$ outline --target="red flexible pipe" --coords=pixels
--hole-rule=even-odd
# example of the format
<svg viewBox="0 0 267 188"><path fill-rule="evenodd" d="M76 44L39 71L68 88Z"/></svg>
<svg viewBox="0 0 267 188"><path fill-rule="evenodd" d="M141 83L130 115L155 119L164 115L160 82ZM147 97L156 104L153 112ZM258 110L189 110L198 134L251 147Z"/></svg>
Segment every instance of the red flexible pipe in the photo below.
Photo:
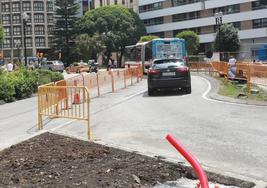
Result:
<svg viewBox="0 0 267 188"><path fill-rule="evenodd" d="M208 179L202 167L196 158L191 154L187 151L186 150L182 144L176 139L171 135L169 133L166 137L167 140L175 147L177 151L179 151L182 156L189 162L195 171L198 177L199 177L201 188L209 188Z"/></svg>

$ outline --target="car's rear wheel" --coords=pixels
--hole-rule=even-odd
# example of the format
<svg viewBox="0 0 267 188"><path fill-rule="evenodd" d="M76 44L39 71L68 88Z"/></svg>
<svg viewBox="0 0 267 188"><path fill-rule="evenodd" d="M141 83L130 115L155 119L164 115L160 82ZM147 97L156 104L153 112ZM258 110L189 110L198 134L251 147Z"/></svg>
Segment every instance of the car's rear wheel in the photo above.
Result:
<svg viewBox="0 0 267 188"><path fill-rule="evenodd" d="M150 88L148 88L148 96L152 96L154 94L154 90Z"/></svg>
<svg viewBox="0 0 267 188"><path fill-rule="evenodd" d="M185 88L185 90L187 94L191 94L192 91L191 86L189 86Z"/></svg>

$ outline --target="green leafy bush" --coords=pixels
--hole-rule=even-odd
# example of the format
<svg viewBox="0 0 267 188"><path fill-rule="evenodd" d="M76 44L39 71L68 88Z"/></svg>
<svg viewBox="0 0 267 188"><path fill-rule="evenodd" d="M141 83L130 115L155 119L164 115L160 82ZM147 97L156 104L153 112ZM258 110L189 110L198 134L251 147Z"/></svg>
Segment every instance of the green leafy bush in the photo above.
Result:
<svg viewBox="0 0 267 188"><path fill-rule="evenodd" d="M21 99L29 97L37 90L39 84L40 85L49 83L64 79L63 75L60 73L54 72L47 70L29 70L24 67L21 68L11 73L9 72L0 72L0 100L2 100L6 102L11 102L15 100L16 99Z"/></svg>
<svg viewBox="0 0 267 188"><path fill-rule="evenodd" d="M24 68L22 68L17 71L14 72L13 75L15 79L15 81L14 85L16 94L15 97L18 99L29 97L36 91L37 87L38 75L36 71L28 70Z"/></svg>
<svg viewBox="0 0 267 188"><path fill-rule="evenodd" d="M15 96L14 79L13 81L12 76L6 73L1 73L0 76L0 100L2 100L6 102L11 102L15 100L15 99L14 95Z"/></svg>
<svg viewBox="0 0 267 188"><path fill-rule="evenodd" d="M38 85L41 85L46 84L52 82L54 82L64 79L63 75L62 74L57 72L53 72L49 70L47 70L39 69L38 71L37 69L38 79Z"/></svg>

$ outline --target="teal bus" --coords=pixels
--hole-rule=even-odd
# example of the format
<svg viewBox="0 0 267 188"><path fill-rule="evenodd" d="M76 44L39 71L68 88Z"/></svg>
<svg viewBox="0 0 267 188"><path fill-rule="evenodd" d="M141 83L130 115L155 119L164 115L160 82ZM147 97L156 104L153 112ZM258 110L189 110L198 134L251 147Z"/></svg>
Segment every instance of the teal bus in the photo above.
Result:
<svg viewBox="0 0 267 188"><path fill-rule="evenodd" d="M150 67L154 59L164 59L173 58L186 60L187 54L185 46L185 42L184 39L174 38L157 38L159 39L154 39L151 41L141 43L137 43L136 45L127 46L125 52L124 57L124 61L126 66L135 65L142 65L144 72L148 72L147 71Z"/></svg>

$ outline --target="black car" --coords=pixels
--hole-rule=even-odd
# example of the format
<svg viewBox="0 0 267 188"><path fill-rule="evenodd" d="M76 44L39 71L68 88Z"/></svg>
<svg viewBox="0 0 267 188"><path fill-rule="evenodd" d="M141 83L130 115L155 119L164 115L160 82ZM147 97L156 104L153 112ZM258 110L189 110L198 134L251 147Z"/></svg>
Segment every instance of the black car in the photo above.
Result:
<svg viewBox="0 0 267 188"><path fill-rule="evenodd" d="M184 89L189 95L191 92L191 81L190 70L185 61L178 59L161 59L157 60L154 60L152 66L148 71L148 94L149 96L153 95L154 91L160 89Z"/></svg>

